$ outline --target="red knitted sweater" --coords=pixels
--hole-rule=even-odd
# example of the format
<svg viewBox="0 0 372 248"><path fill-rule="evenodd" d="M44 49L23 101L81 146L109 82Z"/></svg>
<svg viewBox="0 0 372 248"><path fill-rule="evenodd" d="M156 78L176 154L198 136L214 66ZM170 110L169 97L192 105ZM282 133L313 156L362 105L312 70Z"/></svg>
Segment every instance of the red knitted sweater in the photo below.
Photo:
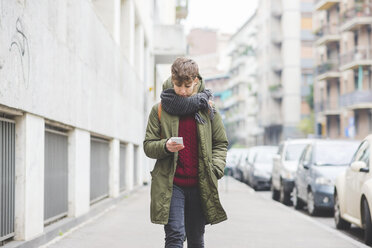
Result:
<svg viewBox="0 0 372 248"><path fill-rule="evenodd" d="M185 187L190 187L198 185L198 149L197 132L196 121L194 115L190 116L180 117L179 126L179 137L183 137L184 149L180 150L178 154L178 158L176 170L174 179L174 183L178 186Z"/></svg>

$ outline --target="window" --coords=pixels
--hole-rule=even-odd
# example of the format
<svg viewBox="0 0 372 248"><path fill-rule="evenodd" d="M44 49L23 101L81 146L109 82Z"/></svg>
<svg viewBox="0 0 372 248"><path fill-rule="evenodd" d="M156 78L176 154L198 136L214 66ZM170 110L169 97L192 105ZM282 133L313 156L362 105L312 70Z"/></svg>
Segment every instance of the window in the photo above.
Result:
<svg viewBox="0 0 372 248"><path fill-rule="evenodd" d="M366 141L364 141L359 147L353 158L352 162L357 161L364 161L367 165L369 168L369 164L370 148L369 143Z"/></svg>
<svg viewBox="0 0 372 248"><path fill-rule="evenodd" d="M308 30L312 30L312 18L302 18L301 23L301 29L304 30L304 29Z"/></svg>
<svg viewBox="0 0 372 248"><path fill-rule="evenodd" d="M326 119L327 123L326 126L327 124L327 136L330 136L330 128L331 122L330 121L330 117L327 117L327 121Z"/></svg>
<svg viewBox="0 0 372 248"><path fill-rule="evenodd" d="M356 70L354 70L354 90L356 91L358 88L358 71Z"/></svg>
<svg viewBox="0 0 372 248"><path fill-rule="evenodd" d="M302 163L300 163L301 165L305 164L309 164L311 162L312 150L312 146L310 145L308 145L304 150L301 156L302 157L301 159Z"/></svg>
<svg viewBox="0 0 372 248"><path fill-rule="evenodd" d="M357 51L358 45L358 40L359 42L358 35L358 31L355 31L354 34L354 46L355 52L359 52Z"/></svg>
<svg viewBox="0 0 372 248"><path fill-rule="evenodd" d="M354 123L355 127L355 133L358 134L359 128L359 113L360 112L356 111L354 113L355 125Z"/></svg>
<svg viewBox="0 0 372 248"><path fill-rule="evenodd" d="M285 145L281 144L279 147L277 154L280 155L281 155L283 151L283 146Z"/></svg>

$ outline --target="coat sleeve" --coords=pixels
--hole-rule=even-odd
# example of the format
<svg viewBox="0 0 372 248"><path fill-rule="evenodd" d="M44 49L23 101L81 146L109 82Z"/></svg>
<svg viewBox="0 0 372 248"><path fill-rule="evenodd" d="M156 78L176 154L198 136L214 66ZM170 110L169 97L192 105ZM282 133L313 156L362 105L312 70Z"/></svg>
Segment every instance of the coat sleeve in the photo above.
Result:
<svg viewBox="0 0 372 248"><path fill-rule="evenodd" d="M226 162L226 156L227 152L228 142L224 126L220 115L217 111L212 122L212 158L213 168L216 175L218 179L222 178L224 174L224 170Z"/></svg>
<svg viewBox="0 0 372 248"><path fill-rule="evenodd" d="M173 153L169 152L165 149L165 145L167 141L167 139L161 139L160 135L161 127L160 122L158 118L157 108L156 104L152 109L149 116L146 132L145 139L143 143L144 151L146 155L150 158L155 159L162 159L167 157L173 155Z"/></svg>

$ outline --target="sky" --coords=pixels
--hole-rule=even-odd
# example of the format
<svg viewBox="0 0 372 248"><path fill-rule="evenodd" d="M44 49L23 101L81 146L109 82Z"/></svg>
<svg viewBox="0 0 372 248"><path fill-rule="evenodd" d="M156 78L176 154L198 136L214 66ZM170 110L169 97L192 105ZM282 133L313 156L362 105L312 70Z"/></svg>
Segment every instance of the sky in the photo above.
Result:
<svg viewBox="0 0 372 248"><path fill-rule="evenodd" d="M257 5L258 0L189 0L189 11L188 16L184 23L187 34L191 28L211 28L220 30L222 32L233 33L245 23L253 13Z"/></svg>

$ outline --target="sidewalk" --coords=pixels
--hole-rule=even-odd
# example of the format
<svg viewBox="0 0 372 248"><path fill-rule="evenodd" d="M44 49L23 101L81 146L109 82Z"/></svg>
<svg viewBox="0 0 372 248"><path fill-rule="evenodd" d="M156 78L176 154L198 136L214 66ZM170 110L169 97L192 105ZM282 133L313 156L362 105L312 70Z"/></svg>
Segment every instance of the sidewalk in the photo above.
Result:
<svg viewBox="0 0 372 248"><path fill-rule="evenodd" d="M270 200L262 198L245 185L229 177L220 181L220 187L221 201L227 212L229 219L222 223L206 227L205 243L206 247L219 248L241 248L245 247L260 248L340 248L367 247L361 243L350 238L333 229L326 227L310 218ZM103 247L108 248L145 248L164 247L164 237L163 226L151 224L149 217L149 187L144 187L98 217L74 231L64 234L60 238L43 247L54 248L71 248L82 247L99 248Z"/></svg>

